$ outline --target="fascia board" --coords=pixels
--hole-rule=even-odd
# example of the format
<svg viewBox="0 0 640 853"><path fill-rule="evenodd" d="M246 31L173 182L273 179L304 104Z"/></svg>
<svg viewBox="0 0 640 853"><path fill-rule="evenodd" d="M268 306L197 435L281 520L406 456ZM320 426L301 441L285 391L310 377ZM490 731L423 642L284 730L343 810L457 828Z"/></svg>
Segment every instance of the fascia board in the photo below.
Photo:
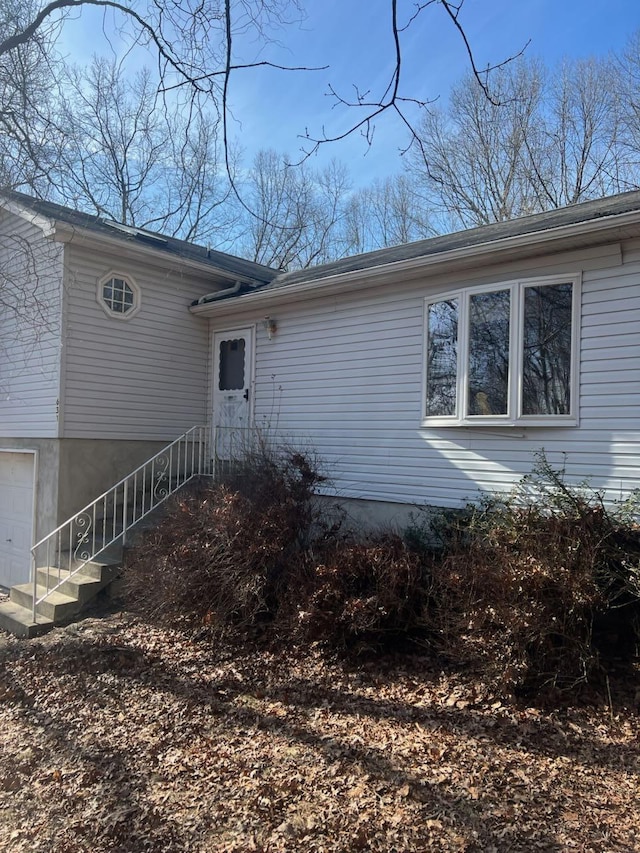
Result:
<svg viewBox="0 0 640 853"><path fill-rule="evenodd" d="M118 238L96 233L59 221L55 223L55 234L54 239L66 243L76 242L78 245L104 247L110 250L116 249L120 256L144 257L151 258L157 263L164 265L171 264L178 268L187 268L209 276L222 278L226 281L245 283L255 285L255 279L222 269L213 265L186 258L148 246L135 244Z"/></svg>
<svg viewBox="0 0 640 853"><path fill-rule="evenodd" d="M534 247L548 250L553 243L567 242L561 249L572 249L571 239L591 234L595 237L602 236L604 232L640 224L640 211L635 210L625 213L539 231L474 245L461 247L437 254L411 258L363 269L350 271L307 281L265 289L226 300L191 306L191 313L207 316L224 316L236 313L241 310L252 310L288 301L292 297L298 298L311 297L316 294L331 295L392 281L402 276L406 280L417 277L425 270L450 267L479 259L486 265L489 255L493 255L498 263L508 254L510 260L526 255L527 251Z"/></svg>
<svg viewBox="0 0 640 853"><path fill-rule="evenodd" d="M50 237L54 235L56 226L56 221L43 216L32 211L24 207L17 202L10 200L2 199L1 205L6 211L23 219L41 230L45 237Z"/></svg>

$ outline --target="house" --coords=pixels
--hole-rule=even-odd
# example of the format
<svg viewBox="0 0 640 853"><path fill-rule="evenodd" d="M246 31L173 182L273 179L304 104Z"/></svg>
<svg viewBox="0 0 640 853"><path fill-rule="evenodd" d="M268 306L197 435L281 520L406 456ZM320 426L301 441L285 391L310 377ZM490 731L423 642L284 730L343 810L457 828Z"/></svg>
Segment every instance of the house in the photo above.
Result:
<svg viewBox="0 0 640 853"><path fill-rule="evenodd" d="M107 221L12 192L0 200L0 585L8 586L30 579L30 547L166 444L194 425L207 422L209 371L209 322L190 313L191 301L215 290L265 285L276 273L259 265L187 243Z"/></svg>
<svg viewBox="0 0 640 853"><path fill-rule="evenodd" d="M260 288L204 298L190 308L193 315L209 319L215 356L227 337L243 337L256 354L252 362L253 419L300 443L309 443L324 461L335 489L357 516L402 522L413 505L459 507L482 491L507 490L535 465L535 453L543 448L552 464L564 466L570 482L587 479L611 499L624 498L640 486L640 192L629 193L345 259L316 268L279 275Z"/></svg>
<svg viewBox="0 0 640 853"><path fill-rule="evenodd" d="M0 541L0 584L9 585L28 571L28 547L144 459L195 424L214 426L215 453L230 454L235 436L253 428L314 449L324 462L334 490L358 515L401 522L414 504L456 507L481 491L506 489L534 466L534 453L543 448L552 462L563 463L570 480L588 479L611 498L623 497L640 486L640 191L344 259L311 269L284 274L240 259L15 194L4 195L1 222L4 281L26 281L16 311L3 310L0 396L0 539L13 539L10 550Z"/></svg>

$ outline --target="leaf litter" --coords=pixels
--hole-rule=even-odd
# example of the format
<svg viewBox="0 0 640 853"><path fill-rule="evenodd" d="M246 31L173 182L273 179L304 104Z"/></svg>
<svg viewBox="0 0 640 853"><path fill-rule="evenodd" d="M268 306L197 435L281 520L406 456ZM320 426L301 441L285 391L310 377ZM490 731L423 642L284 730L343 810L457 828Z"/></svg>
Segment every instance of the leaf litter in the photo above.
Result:
<svg viewBox="0 0 640 853"><path fill-rule="evenodd" d="M179 853L386 851L635 851L640 837L640 720L630 684L629 699L613 707L598 697L583 705L531 706L497 697L468 675L441 673L426 657L342 660L325 656L319 647L285 651L233 647L146 623L131 614L118 612L55 630L35 641L0 638L0 848L8 853L107 853Z"/></svg>

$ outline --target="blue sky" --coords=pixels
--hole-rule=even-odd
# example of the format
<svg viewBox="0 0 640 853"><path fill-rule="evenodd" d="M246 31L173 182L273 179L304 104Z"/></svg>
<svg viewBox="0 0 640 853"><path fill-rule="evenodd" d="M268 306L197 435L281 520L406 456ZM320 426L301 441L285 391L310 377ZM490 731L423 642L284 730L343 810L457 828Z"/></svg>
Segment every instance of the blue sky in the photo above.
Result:
<svg viewBox="0 0 640 853"><path fill-rule="evenodd" d="M245 71L233 78L230 95L234 118L232 129L248 159L260 148L273 148L295 159L304 143L299 137L306 129L320 135L324 126L329 134L342 132L355 114L333 107L326 93L330 84L349 97L354 84L373 93L384 89L390 77L394 53L390 29L389 0L303 0L307 18L273 34L277 42L265 46L254 42L237 43L239 61L267 59L289 65L329 65L328 70L307 72ZM479 66L496 63L519 51L530 39L527 53L553 65L563 57L599 56L622 49L630 34L640 28L640 0L466 0L460 19L472 45ZM403 92L413 98L446 100L448 90L469 68L462 40L437 3L424 11L403 37ZM325 147L311 164L323 166L333 157L346 163L357 185L403 170L399 152L408 138L399 120L388 115L379 120L371 149L359 136ZM96 37L96 17L86 8L77 21L65 29L64 51L83 62L93 52L106 53L107 49ZM410 0L399 0L399 7L407 15L416 4Z"/></svg>

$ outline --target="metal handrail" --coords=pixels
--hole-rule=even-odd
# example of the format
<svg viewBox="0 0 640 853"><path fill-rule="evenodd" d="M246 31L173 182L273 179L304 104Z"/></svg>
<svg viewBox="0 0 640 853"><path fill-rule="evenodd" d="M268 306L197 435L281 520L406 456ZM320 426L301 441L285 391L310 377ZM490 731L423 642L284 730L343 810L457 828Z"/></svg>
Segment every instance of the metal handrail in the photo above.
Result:
<svg viewBox="0 0 640 853"><path fill-rule="evenodd" d="M209 427L194 426L135 469L93 501L35 544L31 549L33 584L33 621L36 622L36 608L66 581L118 540L125 544L127 532L174 493L195 477L212 474L209 447ZM45 564L46 570L45 593L38 598L38 556L44 549L46 554Z"/></svg>

